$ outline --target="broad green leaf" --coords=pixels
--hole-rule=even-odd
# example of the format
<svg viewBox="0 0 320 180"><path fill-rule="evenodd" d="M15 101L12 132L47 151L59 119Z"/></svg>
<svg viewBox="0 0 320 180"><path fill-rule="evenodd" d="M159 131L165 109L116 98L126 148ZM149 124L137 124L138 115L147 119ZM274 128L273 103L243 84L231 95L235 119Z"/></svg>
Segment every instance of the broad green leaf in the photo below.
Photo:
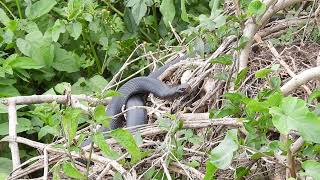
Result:
<svg viewBox="0 0 320 180"><path fill-rule="evenodd" d="M268 68L263 68L265 69L261 69L256 72L255 73L255 77L258 78L264 78L269 74L273 71L272 70Z"/></svg>
<svg viewBox="0 0 320 180"><path fill-rule="evenodd" d="M68 19L71 20L76 19L83 11L85 4L86 3L82 0L69 0L68 2L68 6L67 11Z"/></svg>
<svg viewBox="0 0 320 180"><path fill-rule="evenodd" d="M211 63L215 64L219 63L217 64L230 65L231 65L233 61L232 60L233 56L232 58L232 55L225 54L227 55L222 55L212 60Z"/></svg>
<svg viewBox="0 0 320 180"><path fill-rule="evenodd" d="M87 179L87 177L83 174L75 167L69 162L64 162L63 167L63 171L65 174L66 175L69 177L76 179Z"/></svg>
<svg viewBox="0 0 320 180"><path fill-rule="evenodd" d="M224 139L219 145L212 150L209 156L210 158L210 162L215 166L220 169L226 169L231 164L234 152L237 151L239 146L237 136L237 129L231 129L233 130L228 130Z"/></svg>
<svg viewBox="0 0 320 180"><path fill-rule="evenodd" d="M30 120L25 118L18 118L17 121L18 125L17 123L17 133L18 133L30 130L32 129L32 125ZM0 124L0 135L5 136L3 135L8 135L9 131L8 133L9 123L7 122Z"/></svg>
<svg viewBox="0 0 320 180"><path fill-rule="evenodd" d="M95 134L93 138L94 143L101 149L103 154L108 158L115 160L119 158L120 156L116 151L112 150L106 142L102 133L100 132L99 132Z"/></svg>
<svg viewBox="0 0 320 180"><path fill-rule="evenodd" d="M54 88L55 91L60 94L63 94L65 90L67 87L71 87L70 83L64 82L57 84Z"/></svg>
<svg viewBox="0 0 320 180"><path fill-rule="evenodd" d="M80 109L68 108L67 108L64 113L63 117L62 118L62 124L64 132L68 141L69 145L71 145L74 138L75 137L78 125L78 120L82 112Z"/></svg>
<svg viewBox="0 0 320 180"><path fill-rule="evenodd" d="M12 160L2 157L0 157L0 179L7 179L6 176L7 178L10 173L11 173L12 169Z"/></svg>
<svg viewBox="0 0 320 180"><path fill-rule="evenodd" d="M302 100L295 97L287 97L283 98L279 107L272 107L269 111L272 116L272 121L274 125L279 131L282 134L286 135L292 130L298 131L304 140L313 142L320 143L320 119L312 112L310 112L306 105L306 102Z"/></svg>
<svg viewBox="0 0 320 180"><path fill-rule="evenodd" d="M134 163L138 162L141 159L142 155L139 148L136 143L132 135L129 131L122 129L117 129L111 132L111 136L123 147L130 153L132 157L132 161L130 162Z"/></svg>
<svg viewBox="0 0 320 180"><path fill-rule="evenodd" d="M37 64L39 63L35 61L31 58L27 57L16 57L16 58L10 61L9 64L13 69L39 69L43 67L45 66L42 64Z"/></svg>
<svg viewBox="0 0 320 180"><path fill-rule="evenodd" d="M79 61L80 59L76 54L72 53L60 48L59 48L55 50L55 54L54 61L52 65L53 68L59 71L65 71L69 73L76 72L80 70L80 63Z"/></svg>
<svg viewBox="0 0 320 180"><path fill-rule="evenodd" d="M20 94L18 90L14 87L11 85L0 85L0 89L1 89L0 93L0 97L8 97L19 96Z"/></svg>
<svg viewBox="0 0 320 180"><path fill-rule="evenodd" d="M251 1L248 7L247 13L249 16L256 15L260 15L264 13L266 9L266 5L262 2L260 1L262 0L253 0L255 1Z"/></svg>
<svg viewBox="0 0 320 180"><path fill-rule="evenodd" d="M52 127L48 125L47 125L43 127L42 126L39 132L38 133L38 140L40 140L45 136L49 134L54 135L52 136L56 136L59 135L59 131L58 131L57 127Z"/></svg>
<svg viewBox="0 0 320 180"><path fill-rule="evenodd" d="M132 15L137 25L138 24L139 24L141 20L145 15L147 11L147 7L146 2L145 0L129 0L126 6L129 7L131 7Z"/></svg>
<svg viewBox="0 0 320 180"><path fill-rule="evenodd" d="M160 11L163 16L163 20L166 26L169 26L169 22L173 23L172 22L175 16L176 11L175 10L174 0L163 0L161 3L160 7Z"/></svg>
<svg viewBox="0 0 320 180"><path fill-rule="evenodd" d="M52 28L52 40L55 42L57 42L61 33L64 33L66 31L65 24L61 21L59 20L61 19L57 19L53 27Z"/></svg>
<svg viewBox="0 0 320 180"><path fill-rule="evenodd" d="M88 80L88 85L92 87L92 90L96 92L100 92L107 86L108 82L105 78L100 75L96 75L92 77Z"/></svg>
<svg viewBox="0 0 320 180"><path fill-rule="evenodd" d="M187 0L181 0L181 19L186 22L189 22L188 15L186 9L185 1Z"/></svg>
<svg viewBox="0 0 320 180"><path fill-rule="evenodd" d="M82 32L82 24L80 22L76 21L77 22L74 22L68 25L67 29L70 34L74 39L75 40L77 40L81 34Z"/></svg>
<svg viewBox="0 0 320 180"><path fill-rule="evenodd" d="M250 172L248 168L244 167L239 167L236 169L235 176L236 174L236 179L239 180L243 178L244 178L244 176L248 175L249 171Z"/></svg>
<svg viewBox="0 0 320 180"><path fill-rule="evenodd" d="M40 0L36 2L29 7L28 8L26 11L26 16L30 19L32 20L42 16L48 13L57 3L55 0Z"/></svg>
<svg viewBox="0 0 320 180"><path fill-rule="evenodd" d="M19 38L18 38L16 42L18 49L25 55L30 57L31 56L31 52L30 54L32 48L29 42L23 39Z"/></svg>
<svg viewBox="0 0 320 180"><path fill-rule="evenodd" d="M217 167L211 162L208 160L207 159L206 166L206 171L205 175L204 180L213 180L214 178L215 172L217 171Z"/></svg>
<svg viewBox="0 0 320 180"><path fill-rule="evenodd" d="M113 117L110 117L106 116L106 114L105 107L102 105L100 105L95 108L93 118L94 116L94 120L100 124L101 124L105 127L110 127L109 122L112 118Z"/></svg>
<svg viewBox="0 0 320 180"><path fill-rule="evenodd" d="M2 8L0 8L0 21L3 25L7 26L10 20L10 19Z"/></svg>
<svg viewBox="0 0 320 180"><path fill-rule="evenodd" d="M302 168L306 171L303 174L307 176L311 176L314 180L320 180L320 162L313 160L307 160L302 163Z"/></svg>
<svg viewBox="0 0 320 180"><path fill-rule="evenodd" d="M47 67L51 67L52 63L53 63L54 57L55 56L54 51L55 49L53 44L45 43L44 44L40 44L42 45L38 47L33 47L33 49L31 53L31 58L35 61L40 65L46 66Z"/></svg>

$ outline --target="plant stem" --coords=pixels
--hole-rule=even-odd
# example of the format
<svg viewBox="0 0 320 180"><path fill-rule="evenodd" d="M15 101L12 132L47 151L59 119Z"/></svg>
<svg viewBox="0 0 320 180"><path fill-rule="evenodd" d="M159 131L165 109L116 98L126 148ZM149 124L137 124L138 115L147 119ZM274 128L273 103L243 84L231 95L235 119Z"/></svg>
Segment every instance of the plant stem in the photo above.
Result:
<svg viewBox="0 0 320 180"><path fill-rule="evenodd" d="M124 17L124 14L114 7L108 0L104 0L105 3L115 12L122 17Z"/></svg>
<svg viewBox="0 0 320 180"><path fill-rule="evenodd" d="M95 62L98 68L98 72L100 75L101 71L101 66L100 61L98 57L93 44L91 40L84 35L84 32L83 35L82 35L85 41L86 39L89 43L90 49L91 50L95 60Z"/></svg>
<svg viewBox="0 0 320 180"><path fill-rule="evenodd" d="M20 19L24 18L22 16L21 7L20 9L20 4L19 0L16 0L16 4L18 9L19 17Z"/></svg>
<svg viewBox="0 0 320 180"><path fill-rule="evenodd" d="M14 19L17 19L10 9L1 1L3 0L0 0L0 4L5 8Z"/></svg>
<svg viewBox="0 0 320 180"><path fill-rule="evenodd" d="M144 30L140 29L139 28L140 31L151 43L156 44L156 40L155 42Z"/></svg>
<svg viewBox="0 0 320 180"><path fill-rule="evenodd" d="M157 40L159 40L160 36L159 33L159 29L158 25L157 16L156 8L154 5L152 6L153 16L155 20L155 25L154 23L155 27L155 31L157 36Z"/></svg>

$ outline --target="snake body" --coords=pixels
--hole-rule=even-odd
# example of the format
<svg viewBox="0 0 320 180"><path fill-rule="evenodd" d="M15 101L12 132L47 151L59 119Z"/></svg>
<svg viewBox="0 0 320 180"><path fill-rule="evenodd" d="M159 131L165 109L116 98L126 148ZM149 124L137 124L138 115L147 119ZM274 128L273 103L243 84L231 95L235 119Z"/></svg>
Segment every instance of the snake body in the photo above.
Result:
<svg viewBox="0 0 320 180"><path fill-rule="evenodd" d="M128 108L135 106L145 106L143 95L151 93L155 96L163 99L167 99L176 97L184 94L191 87L187 84L183 84L176 86L171 87L167 85L161 81L157 79L168 67L181 61L187 58L187 55L184 55L166 64L152 73L148 76L137 77L130 80L118 89L118 92L122 94L122 96L116 96L112 97L107 109L107 116L111 116L113 117L110 121L110 129L115 129L122 127L124 122L124 115L114 116L122 112L122 107L124 104ZM127 111L127 127L145 124L147 114L145 110L146 109L136 108ZM110 130L108 128L101 126L98 131L104 132ZM91 140L87 139L82 145L82 147L87 145L91 143Z"/></svg>

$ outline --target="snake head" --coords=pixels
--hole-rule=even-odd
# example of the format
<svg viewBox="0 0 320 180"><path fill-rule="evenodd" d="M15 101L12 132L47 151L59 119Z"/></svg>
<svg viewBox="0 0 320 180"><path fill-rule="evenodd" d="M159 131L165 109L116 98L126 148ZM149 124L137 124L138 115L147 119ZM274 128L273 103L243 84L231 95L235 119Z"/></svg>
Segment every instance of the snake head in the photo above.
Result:
<svg viewBox="0 0 320 180"><path fill-rule="evenodd" d="M180 95L182 95L190 91L191 87L189 84L182 84L178 86L177 85L176 93Z"/></svg>

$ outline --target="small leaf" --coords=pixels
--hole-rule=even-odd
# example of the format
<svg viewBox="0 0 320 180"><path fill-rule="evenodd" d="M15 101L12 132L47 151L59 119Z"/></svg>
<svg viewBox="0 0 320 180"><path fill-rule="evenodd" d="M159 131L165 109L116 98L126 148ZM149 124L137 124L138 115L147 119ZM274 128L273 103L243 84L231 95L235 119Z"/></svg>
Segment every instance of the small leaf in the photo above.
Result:
<svg viewBox="0 0 320 180"><path fill-rule="evenodd" d="M78 120L82 112L80 109L68 108L67 108L64 113L63 117L62 118L62 124L64 132L68 141L69 145L71 145L76 134L77 129L78 125Z"/></svg>
<svg viewBox="0 0 320 180"><path fill-rule="evenodd" d="M235 81L236 86L238 87L242 84L240 84L244 79L246 76L248 72L249 68L247 67L245 68L239 72Z"/></svg>
<svg viewBox="0 0 320 180"><path fill-rule="evenodd" d="M250 16L255 15L259 15L263 14L266 10L266 5L262 2L260 1L262 0L253 0L255 1L251 1L248 7L247 14Z"/></svg>
<svg viewBox="0 0 320 180"><path fill-rule="evenodd" d="M320 96L320 89L318 89L314 91L309 95L308 99L308 103L311 103L315 98L319 98Z"/></svg>
<svg viewBox="0 0 320 180"><path fill-rule="evenodd" d="M53 135L54 136L58 136L59 134L59 132L56 127L52 127L48 125L47 125L43 127L42 127L38 133L38 140L40 140L45 136L49 134Z"/></svg>
<svg viewBox="0 0 320 180"><path fill-rule="evenodd" d="M255 73L255 77L258 78L264 78L269 74L273 71L272 70L268 68L263 68L265 69L261 69L256 72Z"/></svg>
<svg viewBox="0 0 320 180"><path fill-rule="evenodd" d="M99 132L95 134L93 138L94 143L102 150L103 155L107 157L108 158L115 160L119 158L120 156L117 152L112 150L106 142L102 133L100 132Z"/></svg>
<svg viewBox="0 0 320 180"><path fill-rule="evenodd" d="M67 51L63 49L59 48L55 50L55 54L54 61L52 65L53 68L59 71L64 71L69 73L76 72L80 70L80 65L79 61L80 59L78 55Z"/></svg>
<svg viewBox="0 0 320 180"><path fill-rule="evenodd" d="M59 19L57 19L52 28L52 40L55 42L57 42L61 33L64 33L66 31L65 26L65 24Z"/></svg>
<svg viewBox="0 0 320 180"><path fill-rule="evenodd" d="M162 15L164 23L167 27L169 26L169 22L173 23L172 22L175 16L176 11L175 10L174 0L163 0L161 3L160 7L160 11L163 16Z"/></svg>
<svg viewBox="0 0 320 180"><path fill-rule="evenodd" d="M132 158L132 163L135 163L141 159L142 155L139 148L138 147L132 135L129 131L122 129L117 129L111 132L111 136L123 147L131 154Z"/></svg>
<svg viewBox="0 0 320 180"><path fill-rule="evenodd" d="M23 39L19 38L18 38L16 42L17 46L22 53L27 56L31 56L31 48L32 48L29 42Z"/></svg>
<svg viewBox="0 0 320 180"><path fill-rule="evenodd" d="M28 10L26 10L26 16L30 19L32 20L42 16L48 13L57 3L55 0L40 0L35 3L30 6L32 7L28 7Z"/></svg>
<svg viewBox="0 0 320 180"><path fill-rule="evenodd" d="M111 117L106 116L106 114L105 107L102 105L100 105L96 107L94 112L94 116L93 117L96 122L103 125L105 127L110 127L109 121L113 118Z"/></svg>
<svg viewBox="0 0 320 180"><path fill-rule="evenodd" d="M210 156L210 162L215 166L220 169L226 169L231 164L233 156L233 153L238 150L239 144L238 146L237 133L237 129L233 129L228 131L227 131L226 135L223 141L216 147L211 151Z"/></svg>
<svg viewBox="0 0 320 180"><path fill-rule="evenodd" d="M213 180L214 178L215 172L217 171L217 167L211 162L208 160L206 163L206 171L205 175L204 180Z"/></svg>
<svg viewBox="0 0 320 180"><path fill-rule="evenodd" d="M87 179L85 175L84 175L75 167L69 162L65 162L63 165L63 171L65 174L66 175L69 177L77 179Z"/></svg>
<svg viewBox="0 0 320 180"><path fill-rule="evenodd" d="M77 22L74 22L70 24L69 25L67 29L68 29L68 31L70 34L74 39L75 40L77 40L80 36L82 32L82 24L80 22L76 21Z"/></svg>
<svg viewBox="0 0 320 180"><path fill-rule="evenodd" d="M292 130L298 131L303 138L307 141L315 142L316 143L320 143L320 121L318 117L317 117L315 113L309 111L304 100L299 99L295 97L286 97L283 98L279 107L272 107L269 111L272 116L272 121L274 125L279 131L282 134L286 135Z"/></svg>
<svg viewBox="0 0 320 180"><path fill-rule="evenodd" d="M8 177L12 170L12 160L2 157L0 157L0 179L8 179L5 177Z"/></svg>
<svg viewBox="0 0 320 180"><path fill-rule="evenodd" d="M0 93L0 97L8 97L19 96L20 94L19 92L14 86L10 85L0 85L0 89L1 89Z"/></svg>
<svg viewBox="0 0 320 180"><path fill-rule="evenodd" d="M319 175L320 169L320 162L313 160L307 160L302 163L302 168L306 171L303 173L307 176L311 176L314 180L319 180L320 178L320 173Z"/></svg>
<svg viewBox="0 0 320 180"><path fill-rule="evenodd" d="M212 64L216 64L231 65L233 63L232 58L233 58L232 55L224 54L226 55L222 55L216 58L211 61Z"/></svg>

